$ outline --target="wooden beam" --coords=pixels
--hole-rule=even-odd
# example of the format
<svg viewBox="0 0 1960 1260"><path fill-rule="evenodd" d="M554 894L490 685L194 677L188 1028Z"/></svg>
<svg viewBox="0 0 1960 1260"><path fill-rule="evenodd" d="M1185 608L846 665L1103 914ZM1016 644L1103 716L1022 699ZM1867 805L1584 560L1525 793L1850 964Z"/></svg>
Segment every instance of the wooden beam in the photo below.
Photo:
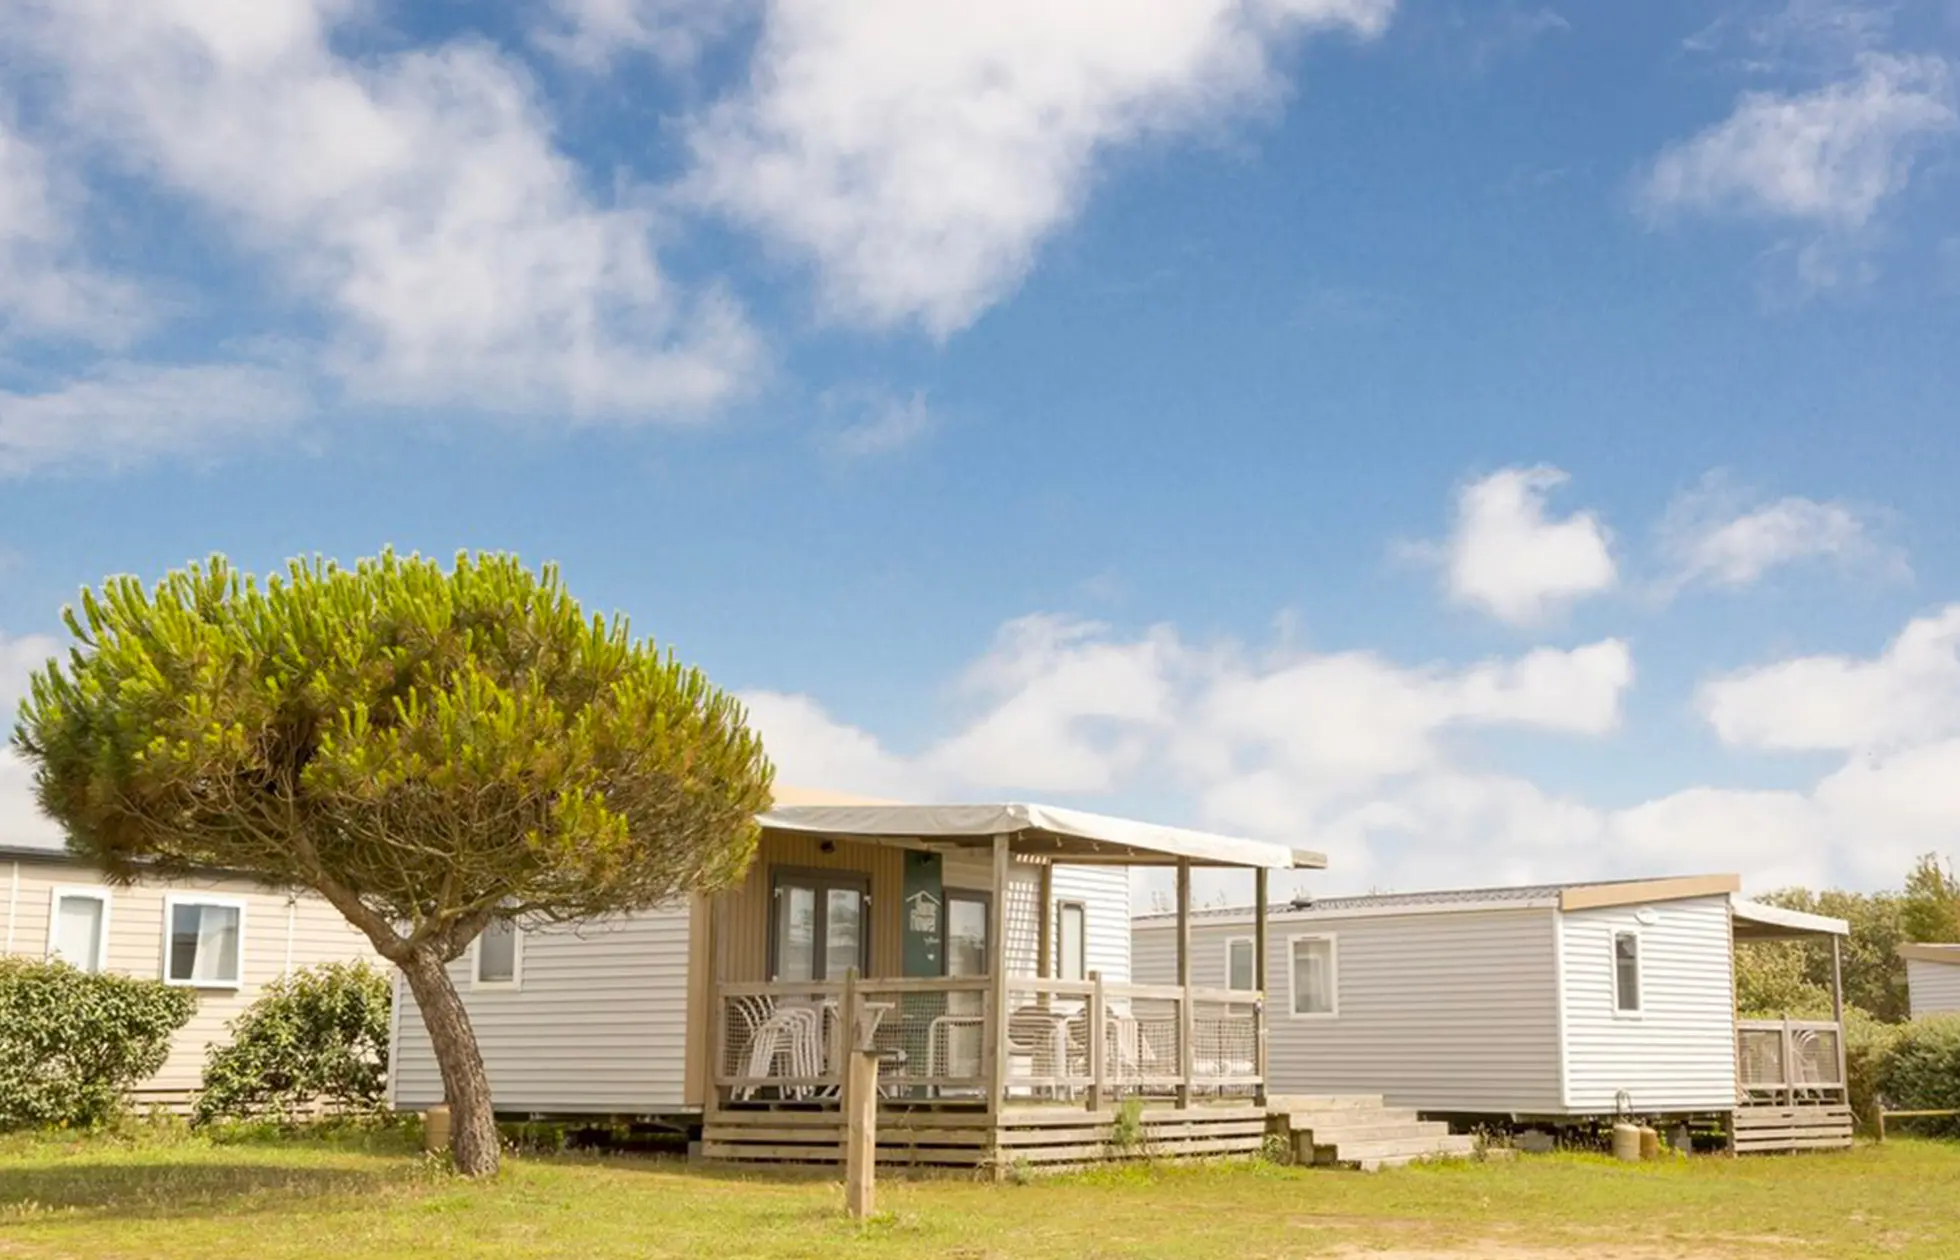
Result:
<svg viewBox="0 0 1960 1260"><path fill-rule="evenodd" d="M714 936L716 894L696 894L690 899L687 1001L687 1031L684 1064L683 1101L694 1106L708 1106L709 1081L717 1074L721 1026L726 1023L715 984L716 978Z"/></svg>
<svg viewBox="0 0 1960 1260"><path fill-rule="evenodd" d="M846 1048L842 1085L842 1103L845 1119L844 1150L846 1209L851 1218L862 1222L874 1212L874 1179L876 1159L877 1056L864 1036L863 1012L857 986L857 972L855 968L847 970L841 1024L846 1031L840 1038Z"/></svg>
<svg viewBox="0 0 1960 1260"><path fill-rule="evenodd" d="M1106 1071L1107 1009L1101 970L1090 971L1092 991L1088 1016L1089 1056L1091 1082L1088 1097L1088 1109L1092 1114L1101 1112L1105 1101Z"/></svg>
<svg viewBox="0 0 1960 1260"><path fill-rule="evenodd" d="M1269 1092L1266 1082L1268 1051L1267 1034L1269 1014L1272 1006L1269 993L1268 921L1269 873L1264 868L1254 871L1255 890L1254 905L1254 985L1260 996L1255 1013L1255 1070L1260 1082L1256 1089L1255 1100L1263 1106Z"/></svg>
<svg viewBox="0 0 1960 1260"><path fill-rule="evenodd" d="M1037 975L1043 978L1052 978L1056 973L1054 962L1054 950L1055 914L1053 894L1053 861L1040 865L1038 872L1038 899L1039 920L1037 934Z"/></svg>
<svg viewBox="0 0 1960 1260"><path fill-rule="evenodd" d="M1831 939L1833 1020L1837 1027L1835 1038L1837 1050L1837 1084L1848 1089L1848 1071L1847 1048L1845 1043L1842 954L1840 937L1833 935Z"/></svg>
<svg viewBox="0 0 1960 1260"><path fill-rule="evenodd" d="M1010 839L1007 835L993 836L992 890L988 942L988 971L991 987L984 1042L989 1080L987 1093L989 1111L997 1113L1004 1107L1009 1063L1009 1043L1007 1028L1009 994L1006 957L1007 913L1011 866Z"/></svg>

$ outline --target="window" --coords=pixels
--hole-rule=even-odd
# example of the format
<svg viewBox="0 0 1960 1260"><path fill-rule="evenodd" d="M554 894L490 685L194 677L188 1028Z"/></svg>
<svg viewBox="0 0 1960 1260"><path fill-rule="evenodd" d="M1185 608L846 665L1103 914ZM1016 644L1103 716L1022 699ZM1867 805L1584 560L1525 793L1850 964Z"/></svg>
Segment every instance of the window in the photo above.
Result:
<svg viewBox="0 0 1960 1260"><path fill-rule="evenodd" d="M988 893L949 890L945 891L946 919L946 945L943 964L946 975L952 977L984 976L988 969L988 938L991 902Z"/></svg>
<svg viewBox="0 0 1960 1260"><path fill-rule="evenodd" d="M771 924L771 978L778 981L841 981L848 969L855 967L863 974L870 958L868 877L854 872L837 870L779 870L774 873L774 912Z"/></svg>
<svg viewBox="0 0 1960 1260"><path fill-rule="evenodd" d="M64 961L86 972L100 972L105 965L109 901L109 894L102 889L82 888L57 888L52 892L47 956Z"/></svg>
<svg viewBox="0 0 1960 1260"><path fill-rule="evenodd" d="M1087 979L1086 952L1086 907L1080 902L1062 902L1057 904L1057 920L1055 969L1055 979L1079 981Z"/></svg>
<svg viewBox="0 0 1960 1260"><path fill-rule="evenodd" d="M1235 991L1253 991L1256 987L1254 938L1236 938L1227 941L1227 989Z"/></svg>
<svg viewBox="0 0 1960 1260"><path fill-rule="evenodd" d="M1637 1015L1642 1009L1640 966L1640 941L1637 933L1630 931L1618 931L1613 936L1613 953L1616 1013Z"/></svg>
<svg viewBox="0 0 1960 1260"><path fill-rule="evenodd" d="M487 924L476 940L472 987L517 987L521 979L521 952L522 930L509 919L496 919Z"/></svg>
<svg viewBox="0 0 1960 1260"><path fill-rule="evenodd" d="M237 987L241 982L241 965L244 906L238 901L168 897L165 908L165 979L169 984L202 987Z"/></svg>
<svg viewBox="0 0 1960 1260"><path fill-rule="evenodd" d="M1306 936L1291 938L1289 953L1291 980L1291 1012L1296 1016L1334 1016L1337 1012L1337 960L1334 936Z"/></svg>

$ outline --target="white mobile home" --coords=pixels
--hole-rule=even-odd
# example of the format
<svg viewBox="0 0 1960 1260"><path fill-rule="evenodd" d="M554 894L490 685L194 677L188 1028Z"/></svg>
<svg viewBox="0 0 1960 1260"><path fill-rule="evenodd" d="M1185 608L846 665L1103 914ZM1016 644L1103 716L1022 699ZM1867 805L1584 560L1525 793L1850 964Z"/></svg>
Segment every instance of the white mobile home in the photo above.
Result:
<svg viewBox="0 0 1960 1260"><path fill-rule="evenodd" d="M451 968L479 1041L497 1111L508 1116L628 1118L702 1131L704 1154L726 1158L836 1160L840 1135L841 1004L860 1000L872 1014L880 1063L880 1156L920 1163L987 1164L1001 1142L1039 1146L1039 1131L1018 1126L1016 1104L1077 1107L1068 1153L1082 1149L1082 1129L1113 1124L1117 1098L1132 1093L1176 1103L1156 1124L1167 1131L1189 1119L1241 1125L1247 1150L1260 1142L1257 1014L1234 1006L1220 986L1138 989L1130 983L1130 866L1286 868L1316 860L1280 847L1034 805L931 806L849 801L780 789L746 880L728 892L621 919L546 930L505 926L486 934ZM411 996L399 983L391 1102L406 1111L442 1101L439 1072ZM1189 1020L1211 1044L1243 1046L1243 1054L1205 1058L1137 1054L1143 1026ZM1231 1115L1189 1106L1194 1097L1224 1099ZM1193 1126L1209 1142L1222 1130Z"/></svg>
<svg viewBox="0 0 1960 1260"><path fill-rule="evenodd" d="M256 999L264 985L297 969L327 961L378 960L369 942L326 902L314 896L270 890L250 880L222 875L113 887L97 871L58 847L0 845L0 877L5 879L0 942L5 954L60 958L84 970L124 973L196 990L197 1013L176 1035L166 1064L136 1091L137 1103L183 1106L201 1083L207 1048L226 1037L226 1025Z"/></svg>
<svg viewBox="0 0 1960 1260"><path fill-rule="evenodd" d="M1442 1118L1496 1117L1555 1122L1631 1113L1654 1117L1718 1116L1735 1124L1739 1150L1789 1141L1795 1124L1828 1120L1832 1142L1850 1139L1838 1023L1738 1022L1734 1008L1733 943L1736 939L1839 938L1848 930L1844 922L1739 900L1736 876L1430 892L1301 901L1268 916L1267 951L1273 959L1267 1077L1274 1094L1382 1093L1389 1103ZM1186 926L1200 978L1236 989L1252 989L1253 911L1198 912ZM1136 920L1132 970L1145 983L1169 976L1180 928L1176 916L1152 915Z"/></svg>
<svg viewBox="0 0 1960 1260"><path fill-rule="evenodd" d="M1898 952L1906 963L1911 1017L1916 1018L1926 1015L1960 1013L1960 944L1907 944L1899 947Z"/></svg>

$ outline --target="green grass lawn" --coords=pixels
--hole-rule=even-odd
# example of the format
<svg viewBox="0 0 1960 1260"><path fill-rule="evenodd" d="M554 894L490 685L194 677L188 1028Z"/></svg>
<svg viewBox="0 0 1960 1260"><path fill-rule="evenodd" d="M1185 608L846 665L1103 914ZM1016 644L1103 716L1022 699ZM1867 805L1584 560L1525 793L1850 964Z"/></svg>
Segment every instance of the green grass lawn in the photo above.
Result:
<svg viewBox="0 0 1960 1260"><path fill-rule="evenodd" d="M884 1180L878 1219L861 1230L840 1217L841 1188L823 1180L710 1172L667 1159L563 1156L511 1158L499 1180L479 1185L450 1178L388 1134L328 1141L214 1143L193 1137L0 1142L0 1258L87 1257L91 1260L295 1260L448 1256L506 1259L687 1256L826 1257L1213 1257L1348 1256L1403 1260L1464 1256L1487 1260L1541 1260L1573 1254L1601 1260L1661 1260L1665 1257L1960 1257L1960 1146L1904 1140L1836 1155L1699 1159L1631 1167L1588 1156L1528 1157L1512 1163L1442 1165L1373 1175L1247 1165L1122 1170L1002 1186L959 1180Z"/></svg>

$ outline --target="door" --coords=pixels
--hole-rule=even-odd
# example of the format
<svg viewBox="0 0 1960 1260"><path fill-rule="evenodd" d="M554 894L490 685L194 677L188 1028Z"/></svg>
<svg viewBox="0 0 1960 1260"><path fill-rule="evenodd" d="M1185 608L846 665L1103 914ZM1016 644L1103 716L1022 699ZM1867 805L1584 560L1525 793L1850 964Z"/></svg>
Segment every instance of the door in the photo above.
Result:
<svg viewBox="0 0 1960 1260"><path fill-rule="evenodd" d="M988 974L991 901L987 893L948 889L945 893L946 919L945 968L948 977L982 977ZM946 994L945 1066L943 1075L979 1078L984 1041L985 992L973 991Z"/></svg>
<svg viewBox="0 0 1960 1260"><path fill-rule="evenodd" d="M837 982L854 966L864 975L869 962L869 877L849 871L776 870L773 876L773 909L770 949L771 980L785 982Z"/></svg>

